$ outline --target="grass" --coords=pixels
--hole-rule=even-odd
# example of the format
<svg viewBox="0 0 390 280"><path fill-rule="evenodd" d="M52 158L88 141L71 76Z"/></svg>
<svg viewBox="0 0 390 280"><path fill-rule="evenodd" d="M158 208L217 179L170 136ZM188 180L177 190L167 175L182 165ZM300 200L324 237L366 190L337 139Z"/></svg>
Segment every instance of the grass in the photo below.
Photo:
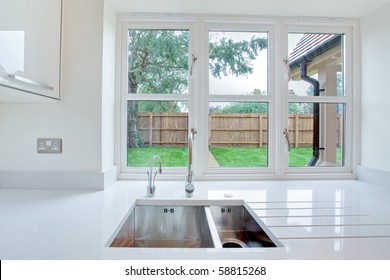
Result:
<svg viewBox="0 0 390 280"><path fill-rule="evenodd" d="M187 165L187 147L142 147L144 148L132 149L128 149L128 166L135 167L141 167L150 166L152 157L156 154L159 154L163 166L170 167L181 167Z"/></svg>
<svg viewBox="0 0 390 280"><path fill-rule="evenodd" d="M219 147L217 148L210 148L210 151L213 155L221 167L267 167L267 148L245 147L233 147L235 148L227 147Z"/></svg>
<svg viewBox="0 0 390 280"><path fill-rule="evenodd" d="M300 167L305 166L308 164L312 157L313 153L313 149L311 148L302 147L298 148L292 147L289 153L289 166L292 167Z"/></svg>
<svg viewBox="0 0 390 280"><path fill-rule="evenodd" d="M267 167L267 148L251 147L213 147L209 149L221 167ZM150 166L152 157L156 154L160 156L163 166L168 167L183 167L187 165L187 147L142 147L144 148L132 149L128 149L128 166L135 167L141 167ZM312 157L312 148L301 147L299 148L292 148L289 154L289 166L299 167L306 166ZM337 161L341 163L341 149L338 149L337 156Z"/></svg>

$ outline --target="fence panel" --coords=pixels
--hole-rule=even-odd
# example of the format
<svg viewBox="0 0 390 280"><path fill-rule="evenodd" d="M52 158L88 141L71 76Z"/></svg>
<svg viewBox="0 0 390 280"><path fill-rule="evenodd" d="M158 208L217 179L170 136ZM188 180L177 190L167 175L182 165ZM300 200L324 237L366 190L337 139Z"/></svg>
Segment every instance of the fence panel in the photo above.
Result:
<svg viewBox="0 0 390 280"><path fill-rule="evenodd" d="M180 146L184 146L187 142L188 120L188 113L139 113L138 117L139 127L140 132L144 140L145 145Z"/></svg>
<svg viewBox="0 0 390 280"><path fill-rule="evenodd" d="M268 114L246 113L229 114L221 113L213 113L209 115L209 146L256 146L261 147L267 145L268 137ZM139 113L138 119L140 132L144 140L145 145L179 146L183 146L187 144L188 123L188 113ZM289 127L289 137L291 145L298 147L312 146L313 122L313 115L291 114L288 121ZM342 115L337 115L337 122L338 144L342 142L342 134L340 128L342 125Z"/></svg>
<svg viewBox="0 0 390 280"><path fill-rule="evenodd" d="M247 114L240 113L234 114L214 113L209 116L209 125L211 132L209 135L209 145L214 146L262 146L267 144L267 115L265 114L245 113Z"/></svg>

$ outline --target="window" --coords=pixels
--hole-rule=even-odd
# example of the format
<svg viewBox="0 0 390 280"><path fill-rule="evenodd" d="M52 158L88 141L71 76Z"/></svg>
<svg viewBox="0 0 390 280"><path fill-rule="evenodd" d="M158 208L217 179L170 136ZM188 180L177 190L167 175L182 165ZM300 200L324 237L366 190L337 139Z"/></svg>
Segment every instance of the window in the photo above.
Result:
<svg viewBox="0 0 390 280"><path fill-rule="evenodd" d="M126 108L127 152L126 167L144 167L150 165L150 161L154 154L159 154L164 160L164 167L182 167L186 165L186 151L188 123L188 106L189 84L188 70L189 60L189 29L154 28L152 29L130 28L127 31L127 92L125 99L127 103Z"/></svg>
<svg viewBox="0 0 390 280"><path fill-rule="evenodd" d="M268 85L268 33L263 31L237 31L226 29L221 30L209 29L208 65L209 79L208 91L209 109L208 136L209 158L210 156L208 167L214 169L228 167L240 168L251 167L268 167L268 114L269 110Z"/></svg>
<svg viewBox="0 0 390 280"><path fill-rule="evenodd" d="M344 165L344 125L345 113L344 104L332 103L289 103L289 130L290 138L289 167L322 167L327 166L340 167Z"/></svg>
<svg viewBox="0 0 390 280"><path fill-rule="evenodd" d="M268 165L268 104L261 102L210 102L209 113L209 167L213 168L224 167L267 167Z"/></svg>
<svg viewBox="0 0 390 280"><path fill-rule="evenodd" d="M303 32L288 32L288 49L289 55L287 60L289 76L287 100L288 100L288 118L285 135L289 139L288 168L289 172L318 172L318 169L328 168L326 172L345 172L351 167L351 148L353 144L348 133L352 127L351 117L353 95L358 94L353 89L352 84L353 70L349 62L352 56L351 40L352 34L348 28L335 28L329 27L328 30L336 30L336 32L314 32L312 27Z"/></svg>
<svg viewBox="0 0 390 280"><path fill-rule="evenodd" d="M193 143L193 168L196 178L286 178L293 176L297 178L321 178L338 173L340 178L351 177L353 169L356 132L353 115L357 113L356 63L353 67L351 62L356 53L353 47L356 40L353 36L356 27L354 22L341 22L339 27L320 20L315 25L304 21L290 22L265 20L256 18L210 18L183 16L179 19L172 16L154 18L124 17L121 22L121 87L120 95L121 113L120 140L121 178L143 178L154 154L159 154L167 177L183 179L187 169L187 141L190 128L198 130Z"/></svg>
<svg viewBox="0 0 390 280"><path fill-rule="evenodd" d="M289 152L289 166L297 167L302 166L316 167L333 166L344 166L344 131L345 109L346 103L325 103L327 97L344 97L344 48L345 34L307 33L289 33L289 65L290 77L288 94L291 100L303 100L307 97L313 97L313 102L307 103L289 102L289 132L293 132L293 141L294 146ZM340 102L345 101L340 98Z"/></svg>

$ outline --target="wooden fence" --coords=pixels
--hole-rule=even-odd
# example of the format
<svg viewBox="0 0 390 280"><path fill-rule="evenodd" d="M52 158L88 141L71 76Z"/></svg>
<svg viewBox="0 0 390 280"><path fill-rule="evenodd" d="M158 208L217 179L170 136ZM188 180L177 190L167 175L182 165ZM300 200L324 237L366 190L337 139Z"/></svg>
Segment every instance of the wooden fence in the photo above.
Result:
<svg viewBox="0 0 390 280"><path fill-rule="evenodd" d="M267 145L268 137L268 118L267 114L248 113L229 114L223 113L213 113L209 115L209 146L254 146L261 147ZM188 122L188 117L187 113L139 113L139 129L144 140L145 145L154 146L162 145L165 146L183 146L187 144ZM313 115L295 114L289 115L289 139L292 146L298 147L311 146L312 144ZM340 133L340 127L342 127L342 115L337 115L337 136L338 143L342 143L342 133Z"/></svg>

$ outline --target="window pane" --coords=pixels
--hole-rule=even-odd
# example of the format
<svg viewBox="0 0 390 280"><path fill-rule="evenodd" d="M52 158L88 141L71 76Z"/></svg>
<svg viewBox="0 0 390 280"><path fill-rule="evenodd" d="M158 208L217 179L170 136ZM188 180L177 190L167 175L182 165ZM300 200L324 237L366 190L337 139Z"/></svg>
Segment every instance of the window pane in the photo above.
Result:
<svg viewBox="0 0 390 280"><path fill-rule="evenodd" d="M215 168L222 167L264 167L268 166L268 103L238 102L228 102L224 103L218 102L210 102L209 107L209 167Z"/></svg>
<svg viewBox="0 0 390 280"><path fill-rule="evenodd" d="M344 96L344 35L340 34L330 34L312 33L308 34L290 33L288 37L290 78L289 87L289 94L300 96Z"/></svg>
<svg viewBox="0 0 390 280"><path fill-rule="evenodd" d="M188 103L175 101L128 101L128 128L128 166L135 167L146 166L150 166L153 155L158 154L161 159L162 165L166 167L179 167L187 165L187 142L188 120Z"/></svg>
<svg viewBox="0 0 390 280"><path fill-rule="evenodd" d="M293 167L314 166L325 166L329 167L336 166L344 166L344 138L345 104L297 103L289 103L289 140L291 145L291 149L289 153L289 166ZM315 113L317 110L318 114Z"/></svg>
<svg viewBox="0 0 390 280"><path fill-rule="evenodd" d="M129 29L128 34L128 93L153 93L176 94L188 94L188 48L189 34L188 30L159 30Z"/></svg>
<svg viewBox="0 0 390 280"><path fill-rule="evenodd" d="M267 87L268 54L267 50L268 44L268 34L259 32L239 32L209 31L209 94L214 95L267 95L268 85Z"/></svg>

